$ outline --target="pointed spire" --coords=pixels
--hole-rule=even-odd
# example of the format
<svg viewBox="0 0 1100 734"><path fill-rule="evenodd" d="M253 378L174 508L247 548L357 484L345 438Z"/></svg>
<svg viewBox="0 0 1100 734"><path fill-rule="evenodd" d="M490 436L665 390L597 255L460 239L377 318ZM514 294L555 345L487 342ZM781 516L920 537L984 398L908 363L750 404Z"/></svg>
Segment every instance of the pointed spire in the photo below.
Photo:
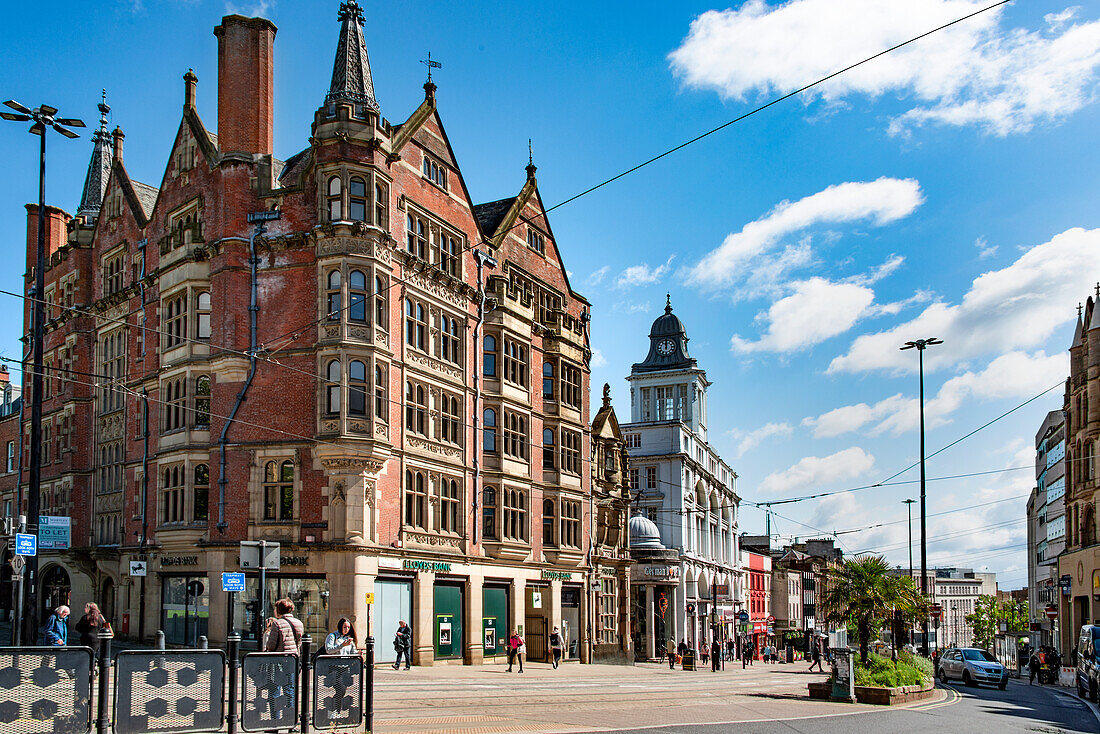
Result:
<svg viewBox="0 0 1100 734"><path fill-rule="evenodd" d="M533 154L532 141L529 137L528 145L529 143L529 162L526 168L527 176L528 180L534 180L537 168L533 163Z"/></svg>
<svg viewBox="0 0 1100 734"><path fill-rule="evenodd" d="M107 128L110 109L106 102L106 91L102 90L102 102L98 106L101 115L99 128L92 134L93 150L84 185L81 201L77 211L77 216L94 217L98 215L105 195L112 163L112 140Z"/></svg>
<svg viewBox="0 0 1100 734"><path fill-rule="evenodd" d="M1071 344L1074 345L1078 344L1082 340L1083 334L1083 323L1082 319L1083 307L1080 302L1077 307L1077 320L1075 329Z"/></svg>
<svg viewBox="0 0 1100 734"><path fill-rule="evenodd" d="M670 293L666 293L666 301L665 314L672 314L671 299Z"/></svg>
<svg viewBox="0 0 1100 734"><path fill-rule="evenodd" d="M338 19L342 24L330 88L325 101L326 105L335 102L348 102L365 105L375 111L379 110L375 95L369 61L362 31L363 15L361 6L354 0L348 0L341 3Z"/></svg>

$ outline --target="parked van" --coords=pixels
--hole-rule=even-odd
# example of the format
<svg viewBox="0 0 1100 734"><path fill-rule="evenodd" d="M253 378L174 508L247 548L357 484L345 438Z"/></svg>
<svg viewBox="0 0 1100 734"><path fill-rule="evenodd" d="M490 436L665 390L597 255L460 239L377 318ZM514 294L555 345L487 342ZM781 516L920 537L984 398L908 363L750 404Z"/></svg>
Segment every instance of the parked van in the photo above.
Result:
<svg viewBox="0 0 1100 734"><path fill-rule="evenodd" d="M1100 625L1082 625L1076 650L1076 688L1079 696L1100 702L1100 645Z"/></svg>

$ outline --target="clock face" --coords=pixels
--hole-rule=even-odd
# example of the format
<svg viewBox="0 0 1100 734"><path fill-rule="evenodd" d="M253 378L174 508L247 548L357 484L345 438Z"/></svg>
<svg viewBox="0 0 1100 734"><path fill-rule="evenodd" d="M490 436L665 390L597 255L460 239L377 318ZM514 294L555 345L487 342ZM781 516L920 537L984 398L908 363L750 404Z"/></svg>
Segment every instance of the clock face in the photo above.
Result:
<svg viewBox="0 0 1100 734"><path fill-rule="evenodd" d="M674 341L666 339L658 343L657 348L657 352L661 355L666 356L671 355L675 349Z"/></svg>

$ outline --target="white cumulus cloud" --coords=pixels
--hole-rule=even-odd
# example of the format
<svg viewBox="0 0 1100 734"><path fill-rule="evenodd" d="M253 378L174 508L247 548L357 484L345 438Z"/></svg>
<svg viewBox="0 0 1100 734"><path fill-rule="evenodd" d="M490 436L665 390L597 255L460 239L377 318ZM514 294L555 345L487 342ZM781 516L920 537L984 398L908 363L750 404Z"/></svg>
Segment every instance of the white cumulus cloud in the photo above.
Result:
<svg viewBox="0 0 1100 734"><path fill-rule="evenodd" d="M1097 278L1100 259L1100 229L1089 230L1074 228L1054 236L1050 241L1030 248L1008 267L980 274L959 302L951 303L941 300L928 305L919 315L886 331L859 336L846 353L833 359L828 368L829 373L855 373L882 370L916 372L917 360L912 351L899 351L899 347L909 340L939 336L945 343L925 351L926 371L1012 350L1034 348L1043 344L1057 328L1076 317L1076 304L1091 293Z"/></svg>
<svg viewBox="0 0 1100 734"><path fill-rule="evenodd" d="M793 283L794 293L773 303L762 319L768 322L767 332L757 341L749 341L735 334L731 339L731 348L738 353L765 352L790 352L809 347L850 329L860 317L867 313L874 299L874 292L870 288L852 283L839 283L817 277Z"/></svg>
<svg viewBox="0 0 1100 734"><path fill-rule="evenodd" d="M917 180L882 177L870 182L847 182L830 186L823 190L793 202L783 201L762 218L746 224L739 232L729 234L719 247L709 253L687 272L689 283L712 289L730 286L750 278L756 280L761 273L753 273L754 269L761 266L762 256L769 255L784 246L784 239L812 227L865 221L876 226L886 225L909 215L924 201ZM770 273L774 282L784 270L809 263L811 257L808 242L787 244L778 257L771 255L767 261L779 260L782 264L778 272Z"/></svg>
<svg viewBox="0 0 1100 734"><path fill-rule="evenodd" d="M1040 29L1009 28L1002 8L997 8L947 28L831 79L807 93L835 104L856 96L900 98L909 108L891 120L890 131L899 135L924 124L975 126L999 136L1031 129L1035 124L1062 119L1092 101L1100 63L1100 21L1076 21L1071 11L1047 15ZM749 0L736 9L710 10L695 18L680 46L668 56L674 72L690 87L717 90L723 97L742 100L752 93L768 95L790 92L847 66L939 26L972 13L990 4L984 0L799 0L769 6L762 0Z"/></svg>
<svg viewBox="0 0 1100 734"><path fill-rule="evenodd" d="M737 449L738 458L759 445L765 440L774 436L790 436L794 428L786 422L770 422L759 428L749 432L733 431L734 438L740 439Z"/></svg>
<svg viewBox="0 0 1100 734"><path fill-rule="evenodd" d="M759 491L764 494L785 494L810 490L831 482L854 479L868 472L874 465L874 457L859 447L851 447L825 457L809 456L803 458L787 469L768 475L759 485Z"/></svg>
<svg viewBox="0 0 1100 734"><path fill-rule="evenodd" d="M616 279L616 287L623 289L657 283L670 269L675 256L671 254L665 263L656 267L651 267L645 262L624 269Z"/></svg>

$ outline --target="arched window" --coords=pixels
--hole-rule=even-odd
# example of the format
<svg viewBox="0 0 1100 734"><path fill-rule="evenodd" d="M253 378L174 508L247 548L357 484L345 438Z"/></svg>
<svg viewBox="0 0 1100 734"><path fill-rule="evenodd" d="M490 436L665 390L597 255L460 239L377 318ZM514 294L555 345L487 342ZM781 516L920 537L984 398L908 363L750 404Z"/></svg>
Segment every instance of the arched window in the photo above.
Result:
<svg viewBox="0 0 1100 734"><path fill-rule="evenodd" d="M543 503L543 545L556 546L555 534L556 522L556 507L553 499L545 499Z"/></svg>
<svg viewBox="0 0 1100 734"><path fill-rule="evenodd" d="M209 339L211 335L211 298L210 293L206 291L198 292L196 300L197 339Z"/></svg>
<svg viewBox="0 0 1100 734"><path fill-rule="evenodd" d="M193 516L195 521L206 521L208 517L209 487L209 468L207 464L200 463L196 465L194 469L193 496Z"/></svg>
<svg viewBox="0 0 1100 734"><path fill-rule="evenodd" d="M348 378L348 415L365 416L367 412L366 393L366 368L364 362L354 360L349 363Z"/></svg>
<svg viewBox="0 0 1100 734"><path fill-rule="evenodd" d="M554 400L554 363L548 360L543 363L543 389L544 399Z"/></svg>
<svg viewBox="0 0 1100 734"><path fill-rule="evenodd" d="M349 182L349 219L353 221L366 221L367 190L364 179L357 177L352 177Z"/></svg>
<svg viewBox="0 0 1100 734"><path fill-rule="evenodd" d="M327 280L327 319L330 321L339 321L342 309L342 293L341 288L342 282L340 270L335 270L329 273Z"/></svg>
<svg viewBox="0 0 1100 734"><path fill-rule="evenodd" d="M375 366L375 382L374 386L375 408L375 416L382 421L388 421L387 383L384 368L380 365Z"/></svg>
<svg viewBox="0 0 1100 734"><path fill-rule="evenodd" d="M210 376L202 375L196 378L195 393L194 423L196 428L208 428L210 421L211 395L211 385Z"/></svg>
<svg viewBox="0 0 1100 734"><path fill-rule="evenodd" d="M327 189L327 201L329 221L338 221L342 219L342 184L339 176L333 176L328 180Z"/></svg>
<svg viewBox="0 0 1100 734"><path fill-rule="evenodd" d="M555 435L554 431L547 427L543 432L543 465L544 469L552 470L556 467Z"/></svg>
<svg viewBox="0 0 1100 734"><path fill-rule="evenodd" d="M337 414L340 412L341 400L341 368L339 360L333 360L328 363L327 370L327 383L326 390L327 394L326 407L326 413L331 414Z"/></svg>
<svg viewBox="0 0 1100 734"><path fill-rule="evenodd" d="M483 375L487 377L497 377L497 345L495 337L491 335L486 335L483 340Z"/></svg>
<svg viewBox="0 0 1100 734"><path fill-rule="evenodd" d="M424 306L406 298L406 344L425 351L427 343L426 335L427 325Z"/></svg>
<svg viewBox="0 0 1100 734"><path fill-rule="evenodd" d="M405 397L406 409L406 430L427 436L427 399L424 387L407 380Z"/></svg>
<svg viewBox="0 0 1100 734"><path fill-rule="evenodd" d="M484 451L488 453L495 453L497 450L497 415L495 410L491 408L486 408L483 415L484 433Z"/></svg>
<svg viewBox="0 0 1100 734"><path fill-rule="evenodd" d="M363 272L353 269L349 274L348 319L356 322L365 323L367 319L367 305L366 278Z"/></svg>
<svg viewBox="0 0 1100 734"><path fill-rule="evenodd" d="M1090 480L1094 479L1096 475L1095 468L1095 442L1086 442L1086 479Z"/></svg>

